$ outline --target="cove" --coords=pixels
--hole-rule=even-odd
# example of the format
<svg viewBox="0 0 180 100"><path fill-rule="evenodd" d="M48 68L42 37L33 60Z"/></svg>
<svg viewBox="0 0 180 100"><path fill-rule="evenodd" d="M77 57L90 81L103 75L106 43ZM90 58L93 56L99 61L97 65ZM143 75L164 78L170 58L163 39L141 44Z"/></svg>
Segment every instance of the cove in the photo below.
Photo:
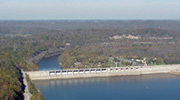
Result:
<svg viewBox="0 0 180 100"><path fill-rule="evenodd" d="M51 70L58 70L62 69L57 59L58 59L59 55L55 55L57 56L47 57L49 58L44 58L40 61L37 63L37 65L40 71Z"/></svg>

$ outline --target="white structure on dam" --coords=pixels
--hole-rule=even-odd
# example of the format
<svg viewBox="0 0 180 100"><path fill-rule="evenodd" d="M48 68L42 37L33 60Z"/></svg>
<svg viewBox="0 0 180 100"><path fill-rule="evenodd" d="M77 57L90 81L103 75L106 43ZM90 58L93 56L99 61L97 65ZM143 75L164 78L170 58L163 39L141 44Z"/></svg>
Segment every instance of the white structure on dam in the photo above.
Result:
<svg viewBox="0 0 180 100"><path fill-rule="evenodd" d="M60 70L43 71L39 71L25 72L26 73L29 75L32 80L36 80L51 79L62 79L75 78L79 78L96 77L100 77L113 76L130 75L136 75L147 74L164 73L168 73L177 69L180 68L180 65L158 65L154 66L140 66L122 67L104 68L98 68L82 69L78 69Z"/></svg>

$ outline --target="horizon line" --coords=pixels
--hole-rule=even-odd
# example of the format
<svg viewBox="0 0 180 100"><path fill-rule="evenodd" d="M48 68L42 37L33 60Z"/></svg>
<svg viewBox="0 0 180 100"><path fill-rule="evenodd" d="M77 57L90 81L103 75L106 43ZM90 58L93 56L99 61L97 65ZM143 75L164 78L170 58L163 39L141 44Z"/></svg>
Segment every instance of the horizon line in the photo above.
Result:
<svg viewBox="0 0 180 100"><path fill-rule="evenodd" d="M180 19L0 19L0 21L180 21Z"/></svg>

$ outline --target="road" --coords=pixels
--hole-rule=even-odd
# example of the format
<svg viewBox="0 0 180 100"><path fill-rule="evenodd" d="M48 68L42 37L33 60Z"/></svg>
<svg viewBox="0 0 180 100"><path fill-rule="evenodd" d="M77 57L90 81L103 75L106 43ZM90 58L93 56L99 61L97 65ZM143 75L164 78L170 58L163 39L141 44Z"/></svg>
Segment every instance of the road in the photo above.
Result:
<svg viewBox="0 0 180 100"><path fill-rule="evenodd" d="M23 75L23 82L25 86L24 95L24 100L31 100L31 96L33 95L29 92L28 82L27 82L25 73L22 71Z"/></svg>

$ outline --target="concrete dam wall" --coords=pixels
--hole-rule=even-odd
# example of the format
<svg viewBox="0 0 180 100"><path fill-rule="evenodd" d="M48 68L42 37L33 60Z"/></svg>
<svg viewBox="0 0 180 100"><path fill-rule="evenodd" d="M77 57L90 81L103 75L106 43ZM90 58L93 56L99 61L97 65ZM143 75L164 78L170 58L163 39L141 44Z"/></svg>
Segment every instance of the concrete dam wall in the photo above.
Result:
<svg viewBox="0 0 180 100"><path fill-rule="evenodd" d="M78 69L60 70L43 71L39 71L25 72L26 73L29 75L32 80L36 80L53 79L61 79L76 78L80 78L97 77L101 77L114 76L131 75L151 74L162 73L168 73L177 69L180 68L180 65L159 65L155 66L137 66L125 67L121 67L103 68L98 68L82 69Z"/></svg>

